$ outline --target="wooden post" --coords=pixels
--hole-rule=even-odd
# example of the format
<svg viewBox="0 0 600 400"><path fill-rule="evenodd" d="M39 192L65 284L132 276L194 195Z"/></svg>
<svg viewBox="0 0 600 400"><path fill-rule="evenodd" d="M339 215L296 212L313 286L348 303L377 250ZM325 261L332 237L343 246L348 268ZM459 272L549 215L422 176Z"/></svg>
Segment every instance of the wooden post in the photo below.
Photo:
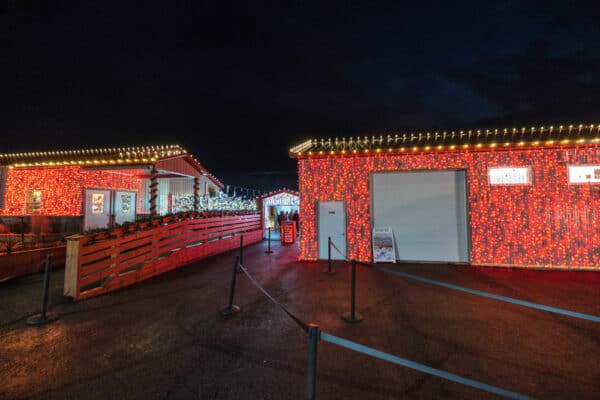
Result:
<svg viewBox="0 0 600 400"><path fill-rule="evenodd" d="M74 235L66 238L67 240L66 255L63 295L77 299L79 290L78 278L79 276L79 258L82 246L81 239L86 236L81 235Z"/></svg>
<svg viewBox="0 0 600 400"><path fill-rule="evenodd" d="M200 196L200 181L199 177L194 177L194 189L193 187L194 193L194 212L198 212L199 210Z"/></svg>
<svg viewBox="0 0 600 400"><path fill-rule="evenodd" d="M158 187L158 172L155 165L151 167L150 190L150 213L152 217L157 216L157 209Z"/></svg>

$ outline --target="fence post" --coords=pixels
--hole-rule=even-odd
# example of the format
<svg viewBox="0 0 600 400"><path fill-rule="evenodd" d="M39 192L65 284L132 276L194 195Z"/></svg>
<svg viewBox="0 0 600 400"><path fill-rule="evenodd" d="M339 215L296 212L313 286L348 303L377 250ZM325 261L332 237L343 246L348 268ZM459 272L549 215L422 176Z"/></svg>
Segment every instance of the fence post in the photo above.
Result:
<svg viewBox="0 0 600 400"><path fill-rule="evenodd" d="M334 275L335 273L336 272L332 271L332 265L331 252L332 242L331 237L328 237L328 265L327 269L322 271L324 273L326 273L330 275Z"/></svg>
<svg viewBox="0 0 600 400"><path fill-rule="evenodd" d="M242 233L240 236L240 240L239 257L239 264L243 265L243 239L244 235ZM240 269L238 265L237 269L237 273L242 273L241 267Z"/></svg>
<svg viewBox="0 0 600 400"><path fill-rule="evenodd" d="M356 279L356 261L354 258L352 261L351 292L351 308L350 312L347 312L342 315L342 318L347 322L352 323L356 323L361 322L363 318L361 314L355 312L355 301Z"/></svg>
<svg viewBox="0 0 600 400"><path fill-rule="evenodd" d="M320 331L318 325L310 322L308 330L308 343L307 366L307 400L314 400L316 397L316 385L317 351L317 345L320 338Z"/></svg>
<svg viewBox="0 0 600 400"><path fill-rule="evenodd" d="M58 318L55 314L47 313L48 294L49 288L51 269L51 257L52 257L49 253L46 257L45 266L44 282L42 296L41 313L37 315L32 316L27 319L27 325L36 326L42 325L57 320Z"/></svg>
<svg viewBox="0 0 600 400"><path fill-rule="evenodd" d="M265 253L270 254L274 251L271 250L271 227L268 227L268 248L266 252L265 250Z"/></svg>
<svg viewBox="0 0 600 400"><path fill-rule="evenodd" d="M222 317L228 317L239 312L241 307L233 304L236 283L237 271L239 264L239 256L237 256L234 263L232 277L230 290L229 301L228 305L220 310L218 311Z"/></svg>

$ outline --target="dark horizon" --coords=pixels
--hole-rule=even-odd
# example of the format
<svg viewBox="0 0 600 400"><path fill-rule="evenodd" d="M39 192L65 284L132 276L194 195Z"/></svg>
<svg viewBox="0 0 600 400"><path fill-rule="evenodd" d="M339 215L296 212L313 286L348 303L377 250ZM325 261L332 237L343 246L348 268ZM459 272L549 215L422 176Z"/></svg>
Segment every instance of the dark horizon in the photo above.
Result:
<svg viewBox="0 0 600 400"><path fill-rule="evenodd" d="M560 2L517 1L451 4L333 2L329 3L291 2L284 4L196 4L176 5L150 1L141 7L125 3L81 3L60 2L54 5L11 2L0 10L1 35L6 43L1 71L2 92L0 153L8 152L176 143L182 145L225 184L268 190L296 186L295 161L287 156L289 148L309 138L353 136L402 132L600 122L600 35L598 6L575 2L566 7Z"/></svg>

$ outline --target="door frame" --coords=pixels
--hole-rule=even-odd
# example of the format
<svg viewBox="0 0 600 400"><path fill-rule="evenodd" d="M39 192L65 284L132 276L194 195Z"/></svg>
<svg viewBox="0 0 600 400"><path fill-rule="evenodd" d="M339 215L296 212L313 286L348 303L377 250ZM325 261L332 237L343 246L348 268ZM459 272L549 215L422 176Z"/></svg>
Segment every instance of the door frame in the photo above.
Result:
<svg viewBox="0 0 600 400"><path fill-rule="evenodd" d="M333 200L316 200L315 203L316 226L317 234L317 259L322 260L319 256L320 256L321 231L320 226L320 215L319 204L322 202L338 202L342 203L342 208L344 215L344 231L346 256L348 256L348 224L347 205L345 200L331 199ZM327 259L326 257L322 259Z"/></svg>
<svg viewBox="0 0 600 400"><path fill-rule="evenodd" d="M402 173L425 172L453 172L462 171L464 174L465 202L464 206L465 218L466 261L456 262L451 262L454 264L470 264L471 262L472 239L470 199L469 190L469 172L468 168L455 167L441 168L429 169L425 168L421 169L397 169L370 171L368 186L370 194L370 203L369 207L370 219L370 234L372 234L374 227L374 174L391 173ZM397 262L422 262L420 261L411 261L398 259ZM372 244L372 237L371 240L371 257L373 253ZM396 251L398 251L397 246L396 247Z"/></svg>
<svg viewBox="0 0 600 400"><path fill-rule="evenodd" d="M107 228L112 223L113 217L113 199L114 195L113 190L109 188L89 187L84 187L83 194L83 213L84 219L83 224L84 230L87 230L88 219L87 214L88 216L87 209L88 205L87 200L87 194L88 190L91 191L106 191L109 193L109 197L108 201L105 200L104 206L108 206L108 210L109 214L108 217L108 221Z"/></svg>

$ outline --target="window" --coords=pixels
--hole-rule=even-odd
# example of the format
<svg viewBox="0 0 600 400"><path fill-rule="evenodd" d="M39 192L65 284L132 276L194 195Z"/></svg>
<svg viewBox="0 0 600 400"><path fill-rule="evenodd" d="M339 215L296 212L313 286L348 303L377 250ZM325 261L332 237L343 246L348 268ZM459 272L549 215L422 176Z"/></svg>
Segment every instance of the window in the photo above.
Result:
<svg viewBox="0 0 600 400"><path fill-rule="evenodd" d="M28 190L26 196L26 214L39 214L41 211L41 190Z"/></svg>
<svg viewBox="0 0 600 400"><path fill-rule="evenodd" d="M531 178L530 167L502 167L498 168L489 168L488 172L490 185L526 185L531 184Z"/></svg>
<svg viewBox="0 0 600 400"><path fill-rule="evenodd" d="M569 166L569 183L575 183L573 184L582 183L600 183L600 165L588 165L584 166Z"/></svg>

